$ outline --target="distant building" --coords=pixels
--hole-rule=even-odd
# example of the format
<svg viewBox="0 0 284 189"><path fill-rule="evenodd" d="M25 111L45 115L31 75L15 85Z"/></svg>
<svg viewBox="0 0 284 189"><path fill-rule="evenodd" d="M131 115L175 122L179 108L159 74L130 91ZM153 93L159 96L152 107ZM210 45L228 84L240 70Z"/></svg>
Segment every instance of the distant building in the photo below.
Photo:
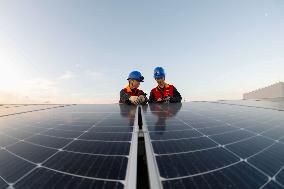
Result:
<svg viewBox="0 0 284 189"><path fill-rule="evenodd" d="M261 88L251 92L243 94L243 99L258 99L275 98L283 98L284 96L284 83L282 82L280 82L266 87L265 88Z"/></svg>

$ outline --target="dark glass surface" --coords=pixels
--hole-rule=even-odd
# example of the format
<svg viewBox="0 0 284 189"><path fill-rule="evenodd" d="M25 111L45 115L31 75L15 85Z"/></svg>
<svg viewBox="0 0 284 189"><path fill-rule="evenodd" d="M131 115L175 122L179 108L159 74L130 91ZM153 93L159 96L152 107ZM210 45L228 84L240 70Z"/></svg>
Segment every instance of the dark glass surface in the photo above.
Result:
<svg viewBox="0 0 284 189"><path fill-rule="evenodd" d="M24 139L31 136L32 134L32 133L21 130L19 130L11 128L4 128L6 129L1 129L1 132L6 135L20 140L23 139Z"/></svg>
<svg viewBox="0 0 284 189"><path fill-rule="evenodd" d="M82 134L84 133L81 131L75 131L61 130L51 129L53 130L49 130L41 133L44 135L47 135L59 137L70 138L74 138L78 137Z"/></svg>
<svg viewBox="0 0 284 189"><path fill-rule="evenodd" d="M236 130L238 130L238 128L231 127L227 125L223 126L219 126L208 128L204 128L200 129L200 133L201 132L207 135L212 135L216 134L225 133Z"/></svg>
<svg viewBox="0 0 284 189"><path fill-rule="evenodd" d="M134 122L134 119L127 120L123 119L124 120L118 119L107 119L95 125L98 127L105 126L105 127L108 126L133 126Z"/></svg>
<svg viewBox="0 0 284 189"><path fill-rule="evenodd" d="M163 181L163 185L165 189L178 189L182 188L187 189L185 188L200 189L218 188L246 189L253 189L260 188L267 181L267 177L266 177L251 167L244 163L241 163L234 165L224 169L209 173L187 178L179 179L168 181Z"/></svg>
<svg viewBox="0 0 284 189"><path fill-rule="evenodd" d="M160 156L156 156L158 166L160 171L160 175L164 178L170 178L186 176L192 175L228 166L239 161L239 158L233 155L222 148L216 148L214 149L182 154L166 155Z"/></svg>
<svg viewBox="0 0 284 189"><path fill-rule="evenodd" d="M10 144L17 142L17 140L16 139L6 135L0 133L0 146L3 147Z"/></svg>
<svg viewBox="0 0 284 189"><path fill-rule="evenodd" d="M215 147L218 145L211 140L206 137L197 137L199 138L185 139L178 140L164 141L154 141L152 142L154 151L155 153L160 154L174 153L185 152L191 151L198 150Z"/></svg>
<svg viewBox="0 0 284 189"><path fill-rule="evenodd" d="M189 121L185 121L194 128L202 129L203 128L212 128L210 127L214 128L220 126L222 126L222 123L215 121L209 120L211 121L205 120L203 120L199 122L191 122L191 120L187 120Z"/></svg>
<svg viewBox="0 0 284 189"><path fill-rule="evenodd" d="M61 130L72 131L76 131L80 132L85 131L91 128L92 126L91 124L85 125L80 125L80 123L77 123L76 126L72 125L64 125L57 127L56 126L56 130Z"/></svg>
<svg viewBox="0 0 284 189"><path fill-rule="evenodd" d="M97 178L106 179L125 180L128 159L127 157L117 156L103 156L97 155L79 154L67 152L62 151L58 153L45 163L43 165L50 168L60 171L69 173L77 175Z"/></svg>
<svg viewBox="0 0 284 189"><path fill-rule="evenodd" d="M0 150L0 176L8 182L13 183L25 174L27 173L35 167L36 166L4 150Z"/></svg>
<svg viewBox="0 0 284 189"><path fill-rule="evenodd" d="M133 131L133 127L131 126L116 126L112 127L94 127L89 131L92 132L131 132Z"/></svg>
<svg viewBox="0 0 284 189"><path fill-rule="evenodd" d="M273 181L269 182L263 189L283 189L284 187L283 187L277 183Z"/></svg>
<svg viewBox="0 0 284 189"><path fill-rule="evenodd" d="M284 134L284 126L281 126L277 127L263 133L263 135L276 140L283 138Z"/></svg>
<svg viewBox="0 0 284 189"><path fill-rule="evenodd" d="M36 144L42 145L48 147L54 148L58 148L58 149L63 147L67 144L72 141L72 139L68 139L62 138L53 137L42 135L36 135L30 138L26 139L26 141Z"/></svg>
<svg viewBox="0 0 284 189"><path fill-rule="evenodd" d="M22 125L14 126L12 127L18 130L32 133L38 133L43 132L47 130L47 128L40 127L34 126L30 126L30 124L28 125Z"/></svg>
<svg viewBox="0 0 284 189"><path fill-rule="evenodd" d="M0 117L0 188L5 188L9 185L19 189L26 188L106 188L124 188L128 166L128 161L132 139L133 126L137 107L133 106L107 105L78 105L56 108L46 108L43 110L38 109L34 110L32 106L25 109L26 106L21 107L23 113Z"/></svg>
<svg viewBox="0 0 284 189"><path fill-rule="evenodd" d="M60 189L64 188L73 189L103 189L101 188L110 189L121 189L125 187L119 182L104 181L92 179L82 178L64 174L52 171L47 169L42 168L38 168L18 183L15 186L16 189L28 189L32 188L37 189Z"/></svg>
<svg viewBox="0 0 284 189"><path fill-rule="evenodd" d="M31 112L41 110L46 110L55 108L60 107L62 106L60 105L7 105L3 107L0 107L0 117L3 116L17 114L19 114L27 112Z"/></svg>
<svg viewBox="0 0 284 189"><path fill-rule="evenodd" d="M269 126L265 124L259 124L256 126L254 126L246 128L249 132L250 131L257 133L262 133L272 128L274 128L277 126Z"/></svg>
<svg viewBox="0 0 284 189"><path fill-rule="evenodd" d="M168 126L163 125L161 126L156 125L154 126L148 126L148 130L151 131L158 131L156 132L163 131L173 131L186 130L190 130L193 128L191 128L187 125L178 125L170 126L166 125Z"/></svg>
<svg viewBox="0 0 284 189"><path fill-rule="evenodd" d="M161 182L164 188L254 188L284 188L284 120L283 111L246 105L235 105L207 102L192 102L180 104L171 104L143 106L144 124L149 130L150 142L152 146ZM10 182L16 188L124 188L128 166L128 157L131 145L136 111L136 106L110 105L78 105L56 108L42 107L47 110L38 111L31 106L22 106L5 108L2 112L15 113L15 108L21 108L21 113L0 117L0 188L6 188Z"/></svg>
<svg viewBox="0 0 284 189"><path fill-rule="evenodd" d="M177 108L176 104L159 105L155 104L155 108L151 108L144 112L145 117L155 158L158 168L160 179L164 188L196 188L200 189L215 188L232 188L247 189L263 188L267 189L272 188L284 188L284 112L269 108L264 108L252 106L244 106L207 102L193 102L189 103L183 103L181 108ZM185 139L183 138L192 130L201 136ZM189 127L191 130L183 129L186 128L175 124L179 122ZM158 125L163 122L163 127Z"/></svg>
<svg viewBox="0 0 284 189"><path fill-rule="evenodd" d="M254 136L255 135L247 131L242 130L238 130L236 131L235 131L223 134L215 135L211 136L212 139L217 142L223 145L225 144L232 143L238 141Z"/></svg>
<svg viewBox="0 0 284 189"><path fill-rule="evenodd" d="M88 133L84 133L79 139L86 140L94 140L111 141L131 141L132 133L104 133L90 132L86 132Z"/></svg>
<svg viewBox="0 0 284 189"><path fill-rule="evenodd" d="M41 163L55 153L58 150L48 148L46 147L39 146L32 144L24 142L20 142L11 146L7 147L7 151L8 150L21 157L35 163Z"/></svg>
<svg viewBox="0 0 284 189"><path fill-rule="evenodd" d="M263 151L257 155L249 159L248 161L263 171L270 176L273 177L277 172L284 164L284 144L281 144L277 143L275 144L269 148Z"/></svg>
<svg viewBox="0 0 284 189"><path fill-rule="evenodd" d="M273 140L268 139L261 136L258 136L236 143L229 145L226 147L238 155L243 158L246 158L255 154L268 147L273 144Z"/></svg>
<svg viewBox="0 0 284 189"><path fill-rule="evenodd" d="M6 184L4 180L0 178L0 188L4 188L3 189L8 187L9 185L7 183Z"/></svg>
<svg viewBox="0 0 284 189"><path fill-rule="evenodd" d="M281 170L277 176L276 177L277 181L280 181L278 182L282 184L283 187L284 185L284 169L281 169Z"/></svg>
<svg viewBox="0 0 284 189"><path fill-rule="evenodd" d="M111 142L91 141L85 141L77 140L65 148L63 149L65 150L77 152L88 153L96 154L113 155L127 155L129 154L130 146L130 142Z"/></svg>
<svg viewBox="0 0 284 189"><path fill-rule="evenodd" d="M261 108L268 108L275 109L284 110L284 98L275 98L275 99L257 100L244 100L226 101L222 101L221 103L237 105L247 106Z"/></svg>
<svg viewBox="0 0 284 189"><path fill-rule="evenodd" d="M184 131L179 131L163 132L165 131L157 132L150 132L150 136L152 140L165 140L174 139L187 138L198 137L203 135L194 130L182 130Z"/></svg>

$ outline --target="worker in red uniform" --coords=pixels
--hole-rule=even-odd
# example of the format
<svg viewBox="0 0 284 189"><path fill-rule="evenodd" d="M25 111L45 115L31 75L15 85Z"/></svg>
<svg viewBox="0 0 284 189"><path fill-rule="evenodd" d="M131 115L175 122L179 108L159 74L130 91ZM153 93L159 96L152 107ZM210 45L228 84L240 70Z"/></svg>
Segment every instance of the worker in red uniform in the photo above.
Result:
<svg viewBox="0 0 284 189"><path fill-rule="evenodd" d="M148 100L146 96L147 94L142 91L143 90L138 89L140 85L140 82L144 82L144 78L140 72L138 71L132 71L129 75L127 81L128 79L128 84L125 88L120 91L120 99L119 103L133 104L136 105L142 104L146 104Z"/></svg>
<svg viewBox="0 0 284 189"><path fill-rule="evenodd" d="M165 72L163 68L161 67L156 67L154 70L154 77L157 82L158 86L157 87L152 89L150 95L149 99L149 103L154 103L152 102L159 103L174 103L181 102L182 98L180 94L174 86L166 83L165 80Z"/></svg>

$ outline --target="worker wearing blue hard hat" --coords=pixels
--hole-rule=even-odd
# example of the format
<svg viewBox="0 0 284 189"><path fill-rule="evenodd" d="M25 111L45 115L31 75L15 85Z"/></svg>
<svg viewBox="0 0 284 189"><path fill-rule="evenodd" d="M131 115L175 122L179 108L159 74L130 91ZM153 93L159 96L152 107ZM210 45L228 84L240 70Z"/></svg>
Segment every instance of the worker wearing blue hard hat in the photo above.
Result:
<svg viewBox="0 0 284 189"><path fill-rule="evenodd" d="M158 85L158 86L152 89L150 95L149 99L149 103L155 102L158 103L165 103L163 102L172 103L181 102L182 98L180 94L176 88L172 85L166 83L165 81L165 77L166 75L164 69L161 67L156 67L154 70L154 78L156 81Z"/></svg>
<svg viewBox="0 0 284 189"><path fill-rule="evenodd" d="M120 91L120 103L132 104L137 105L142 104L146 104L148 100L146 96L147 94L142 91L143 90L138 89L140 85L140 82L144 82L144 78L140 72L138 71L132 71L129 75L127 79L128 80L128 84L125 88Z"/></svg>

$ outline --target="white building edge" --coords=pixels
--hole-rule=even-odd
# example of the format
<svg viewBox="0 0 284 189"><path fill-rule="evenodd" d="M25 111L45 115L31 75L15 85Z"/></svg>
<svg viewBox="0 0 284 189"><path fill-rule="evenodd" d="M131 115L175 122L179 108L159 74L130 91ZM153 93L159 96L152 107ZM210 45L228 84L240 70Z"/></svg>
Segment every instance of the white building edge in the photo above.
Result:
<svg viewBox="0 0 284 189"><path fill-rule="evenodd" d="M243 95L243 99L247 100L248 99L262 99L279 98L283 98L284 96L284 84L283 82L279 82L272 85L262 88L256 90L251 92L245 93Z"/></svg>

